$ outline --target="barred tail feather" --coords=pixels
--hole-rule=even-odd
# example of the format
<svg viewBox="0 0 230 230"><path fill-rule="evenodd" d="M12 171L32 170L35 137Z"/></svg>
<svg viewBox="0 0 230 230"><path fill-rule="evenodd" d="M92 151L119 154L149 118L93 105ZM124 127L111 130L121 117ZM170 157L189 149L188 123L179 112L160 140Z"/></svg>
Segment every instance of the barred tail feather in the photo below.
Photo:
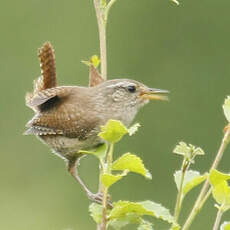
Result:
<svg viewBox="0 0 230 230"><path fill-rule="evenodd" d="M35 90L40 91L45 89L52 88L57 86L56 79L56 69L55 56L53 48L50 42L46 42L39 50L38 52L38 56L40 60L40 64L42 75L36 82L35 85Z"/></svg>

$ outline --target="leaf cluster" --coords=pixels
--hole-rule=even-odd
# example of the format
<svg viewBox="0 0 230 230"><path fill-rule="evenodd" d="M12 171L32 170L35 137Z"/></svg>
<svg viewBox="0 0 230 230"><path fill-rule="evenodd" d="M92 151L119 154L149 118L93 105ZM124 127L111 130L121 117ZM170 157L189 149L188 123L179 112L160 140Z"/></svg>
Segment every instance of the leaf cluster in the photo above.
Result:
<svg viewBox="0 0 230 230"><path fill-rule="evenodd" d="M107 209L106 212L107 226L110 226L115 229L118 230L125 226L129 224L138 224L138 230L152 230L152 223L142 218L145 216L151 216L166 221L172 225L174 223L174 219L169 210L162 206L162 205L149 200L140 202L136 202L120 200L121 201L113 202L113 208L110 210ZM105 189L110 189L110 187L126 176L131 172L139 174L143 176L148 179L152 179L151 173L147 170L141 158L134 154L129 152L127 152L114 161L106 164L107 170L105 167L101 174L101 180L103 185ZM101 127L101 131L98 135L105 141L105 145L101 146L95 151L84 151L84 153L92 154L96 156L101 162L105 162L106 157L108 157L111 147L111 146L118 142L127 134L131 136L137 131L140 126L139 124L136 124L127 129L120 121L114 120L109 120L106 125ZM96 223L101 223L103 218L103 206L99 204L92 203L89 208L90 214L93 218Z"/></svg>

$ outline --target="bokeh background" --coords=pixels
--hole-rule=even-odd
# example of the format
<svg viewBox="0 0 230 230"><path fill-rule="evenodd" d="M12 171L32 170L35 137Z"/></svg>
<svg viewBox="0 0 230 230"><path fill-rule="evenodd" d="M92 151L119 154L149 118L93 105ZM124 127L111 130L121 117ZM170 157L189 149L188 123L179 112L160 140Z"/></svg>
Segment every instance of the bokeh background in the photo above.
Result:
<svg viewBox="0 0 230 230"><path fill-rule="evenodd" d="M112 187L112 196L114 200L125 199L136 201L151 199L160 203L173 211L176 193L173 177L174 171L180 167L181 158L172 153L174 146L181 140L202 147L207 155L198 158L193 168L205 172L209 167L216 153L223 134L222 130L226 123L222 110L223 99L230 93L230 18L229 14L230 4L229 0L182 1L179 7L168 0L119 0L114 6L109 17L108 30L108 62L109 78L126 77L141 81L150 86L171 90L169 102L154 102L145 107L135 119L143 125L134 137L124 139L116 148L116 157L128 150L141 156L153 175L153 181L148 181L137 175L130 175ZM40 73L39 64L36 54L38 48L47 40L51 41L55 48L59 83L67 85L87 85L88 77L88 68L79 61L88 59L91 55L99 53L97 27L92 0L47 1L43 0L2 1L0 9L0 122L1 135L0 142L0 229L11 230L72 230L95 229L95 224L88 214L89 201L78 185L67 173L64 162L52 154L48 148L32 136L23 136L25 123L32 117L33 113L24 103L24 94L32 89L32 82ZM97 188L97 160L92 157L88 157L82 160L80 172L84 179L95 192ZM190 229L211 229L216 213L213 199L211 198ZM185 200L181 218L182 222L190 210L198 191L196 188ZM230 170L229 147L218 169L226 172ZM163 230L169 226L153 219L156 229ZM222 220L229 220L227 213ZM133 226L125 229L136 229Z"/></svg>

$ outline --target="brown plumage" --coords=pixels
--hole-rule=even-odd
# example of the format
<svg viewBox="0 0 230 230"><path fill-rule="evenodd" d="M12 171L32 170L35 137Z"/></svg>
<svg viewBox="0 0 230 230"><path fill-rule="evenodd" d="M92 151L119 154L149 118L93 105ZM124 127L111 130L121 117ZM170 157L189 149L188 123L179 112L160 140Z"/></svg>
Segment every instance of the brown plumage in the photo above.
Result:
<svg viewBox="0 0 230 230"><path fill-rule="evenodd" d="M39 91L44 90L50 88L56 87L57 84L56 79L56 69L55 56L54 51L52 45L48 42L46 42L38 51L38 56L40 60L41 73L43 78L41 82L42 83L39 87Z"/></svg>
<svg viewBox="0 0 230 230"><path fill-rule="evenodd" d="M100 202L101 198L100 194L95 194L91 193L81 180L79 176L76 168L78 160L82 155L78 150L84 150L91 149L104 142L98 136L101 126L105 124L109 119L121 120L126 126L130 125L139 109L151 99L163 100L166 98L157 94L168 93L168 91L149 88L140 82L128 79L119 79L104 81L97 70L92 64L90 67L90 72L89 87L71 86L57 86L56 79L55 56L51 44L47 42L43 46L39 52L39 58L41 63L42 75L35 83L34 87L34 91L26 96L26 105L35 111L35 115L26 125L28 129L25 133L35 135L50 147L55 153L63 158L67 161L69 171L82 186L87 193L90 199Z"/></svg>
<svg viewBox="0 0 230 230"><path fill-rule="evenodd" d="M55 55L54 52L52 45L48 42L47 42L39 49L38 50L38 55L40 62L41 72L41 76L37 78L34 82L34 89L32 93L27 93L26 96L26 103L28 106L32 103L29 102L32 100L33 96L45 89L52 88L57 86L56 73Z"/></svg>
<svg viewBox="0 0 230 230"><path fill-rule="evenodd" d="M89 87L92 87L97 85L103 82L104 82L104 80L101 76L98 71L94 66L93 64L90 64L90 68L89 81Z"/></svg>

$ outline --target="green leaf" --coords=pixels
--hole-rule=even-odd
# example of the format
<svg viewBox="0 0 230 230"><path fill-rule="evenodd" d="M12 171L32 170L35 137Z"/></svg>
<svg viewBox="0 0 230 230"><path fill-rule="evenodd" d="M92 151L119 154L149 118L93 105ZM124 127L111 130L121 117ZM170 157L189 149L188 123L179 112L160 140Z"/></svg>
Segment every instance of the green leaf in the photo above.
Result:
<svg viewBox="0 0 230 230"><path fill-rule="evenodd" d="M92 203L91 205L90 203L89 210L90 214L96 223L101 223L102 217L102 209L103 209L102 205L100 205L96 203Z"/></svg>
<svg viewBox="0 0 230 230"><path fill-rule="evenodd" d="M100 159L103 159L106 155L107 149L107 145L105 144L103 144L101 145L94 150L89 151L81 150L80 149L79 153L87 154L91 154L95 156Z"/></svg>
<svg viewBox="0 0 230 230"><path fill-rule="evenodd" d="M97 55L93 55L90 60L90 61L95 68L97 68L98 67L100 63L100 59Z"/></svg>
<svg viewBox="0 0 230 230"><path fill-rule="evenodd" d="M137 123L133 125L128 129L129 136L131 136L135 134L138 130L138 129L141 125L138 123Z"/></svg>
<svg viewBox="0 0 230 230"><path fill-rule="evenodd" d="M228 97L226 98L223 106L224 114L228 122L230 122L230 96L226 96Z"/></svg>
<svg viewBox="0 0 230 230"><path fill-rule="evenodd" d="M223 223L220 228L220 230L230 230L230 222L225 222L227 221L223 222Z"/></svg>
<svg viewBox="0 0 230 230"><path fill-rule="evenodd" d="M197 171L189 170L185 172L184 181L182 191L184 197L191 189L192 189L197 186L205 180L207 179L208 175L207 173L203 175L199 175L201 174ZM181 170L174 172L174 179L176 183L177 187L178 191L179 190L182 173Z"/></svg>
<svg viewBox="0 0 230 230"><path fill-rule="evenodd" d="M147 221L143 220L141 224L138 226L137 230L153 230L152 223L151 223Z"/></svg>
<svg viewBox="0 0 230 230"><path fill-rule="evenodd" d="M103 139L111 143L115 143L119 141L124 135L128 133L128 131L126 127L119 121L115 120L109 120L106 124L106 125L101 127L101 132L97 135L99 136Z"/></svg>
<svg viewBox="0 0 230 230"><path fill-rule="evenodd" d="M112 174L106 173L102 175L102 182L104 186L108 188L112 185L118 181L123 177L127 175L128 171L127 169L126 171L125 171L121 174L114 175Z"/></svg>
<svg viewBox="0 0 230 230"><path fill-rule="evenodd" d="M93 65L96 69L98 67L100 63L100 59L97 55L93 55L90 59L91 60L85 61L82 60L81 62L88 66L89 66Z"/></svg>
<svg viewBox="0 0 230 230"><path fill-rule="evenodd" d="M149 179L153 178L152 177L148 170L145 167L141 159L135 155L130 153L127 153L123 155L114 162L112 166L112 170L129 170L129 171L137 173L142 175Z"/></svg>
<svg viewBox="0 0 230 230"><path fill-rule="evenodd" d="M179 142L179 144L174 148L173 152L180 155L183 155L185 158L186 159L192 163L193 163L193 160L196 155L203 155L205 154L203 150L200 148L190 144L187 145L185 142Z"/></svg>
<svg viewBox="0 0 230 230"><path fill-rule="evenodd" d="M223 181L229 180L230 178L230 174L226 174L222 173L215 169L212 169L210 173L210 175L209 179L211 184L215 186L216 185Z"/></svg>
<svg viewBox="0 0 230 230"><path fill-rule="evenodd" d="M128 214L132 213L136 214L141 217L141 216L146 215L153 216L157 218L161 219L170 223L174 223L174 219L172 215L170 214L169 210L165 208L161 205L151 201L136 202L138 203L127 201L119 201L114 203L113 202L114 207L111 211L109 217L110 220L114 219L118 219L124 217Z"/></svg>
<svg viewBox="0 0 230 230"><path fill-rule="evenodd" d="M209 179L212 186L212 194L217 203L222 205L224 209L228 209L230 206L230 188L227 181L228 180L230 179L230 175L222 173L214 169L212 169L210 173L210 175Z"/></svg>
<svg viewBox="0 0 230 230"><path fill-rule="evenodd" d="M161 219L170 223L175 223L174 218L170 213L168 209L164 207L160 204L156 203L152 201L148 201L149 200L141 202L138 203L142 204L145 209L153 213L152 214L152 215L159 219Z"/></svg>
<svg viewBox="0 0 230 230"><path fill-rule="evenodd" d="M176 224L172 224L174 225L169 229L172 230L180 230L181 229L180 225L179 225L175 223Z"/></svg>
<svg viewBox="0 0 230 230"><path fill-rule="evenodd" d="M112 219L114 220L109 221L109 226L110 226L116 230L119 230L129 224L137 224L141 223L142 219L136 214L134 213L130 213L125 216L117 219Z"/></svg>

